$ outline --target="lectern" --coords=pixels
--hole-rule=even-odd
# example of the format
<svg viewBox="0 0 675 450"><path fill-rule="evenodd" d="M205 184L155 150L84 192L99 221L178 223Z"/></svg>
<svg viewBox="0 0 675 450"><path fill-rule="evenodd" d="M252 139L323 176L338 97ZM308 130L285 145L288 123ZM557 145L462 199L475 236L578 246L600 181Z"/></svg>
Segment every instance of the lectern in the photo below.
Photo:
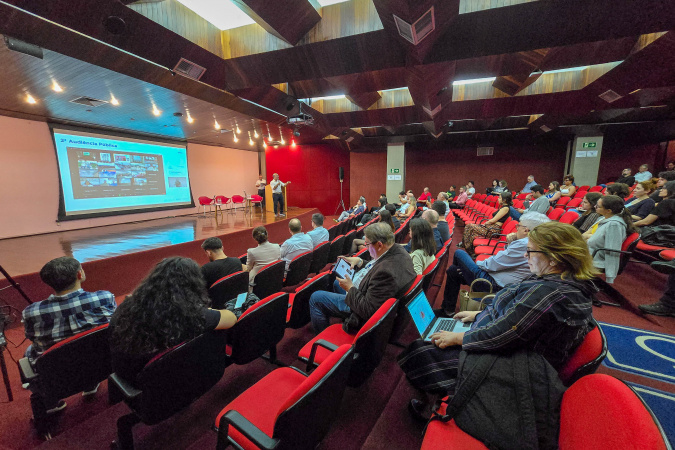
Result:
<svg viewBox="0 0 675 450"><path fill-rule="evenodd" d="M265 191L265 199L266 211L274 213L273 195L271 186L266 184ZM286 186L282 186L281 189L284 201L284 207L285 209L284 214L288 208L287 195L287 191ZM278 211L281 213L282 211Z"/></svg>

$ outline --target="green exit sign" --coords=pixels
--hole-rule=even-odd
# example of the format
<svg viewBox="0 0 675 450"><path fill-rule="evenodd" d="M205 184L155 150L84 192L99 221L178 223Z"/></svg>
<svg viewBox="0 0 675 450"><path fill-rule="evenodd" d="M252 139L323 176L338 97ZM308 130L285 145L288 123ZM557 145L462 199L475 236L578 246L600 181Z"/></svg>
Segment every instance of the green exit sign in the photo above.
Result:
<svg viewBox="0 0 675 450"><path fill-rule="evenodd" d="M596 142L586 142L588 143L583 143L583 148L594 148L598 145L597 144Z"/></svg>
<svg viewBox="0 0 675 450"><path fill-rule="evenodd" d="M400 173L400 169L396 168L397 169L390 169L390 173L396 174Z"/></svg>

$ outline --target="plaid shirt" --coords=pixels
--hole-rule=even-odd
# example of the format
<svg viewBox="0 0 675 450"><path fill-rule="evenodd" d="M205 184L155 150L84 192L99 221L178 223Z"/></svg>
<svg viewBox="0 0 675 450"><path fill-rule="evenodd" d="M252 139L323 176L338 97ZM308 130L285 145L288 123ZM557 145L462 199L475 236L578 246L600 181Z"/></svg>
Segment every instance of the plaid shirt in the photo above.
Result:
<svg viewBox="0 0 675 450"><path fill-rule="evenodd" d="M107 323L117 307L113 294L107 291L85 292L82 288L63 296L51 295L48 299L32 304L25 308L22 314L26 337L34 343L26 350L26 355L32 361L54 344L78 333Z"/></svg>

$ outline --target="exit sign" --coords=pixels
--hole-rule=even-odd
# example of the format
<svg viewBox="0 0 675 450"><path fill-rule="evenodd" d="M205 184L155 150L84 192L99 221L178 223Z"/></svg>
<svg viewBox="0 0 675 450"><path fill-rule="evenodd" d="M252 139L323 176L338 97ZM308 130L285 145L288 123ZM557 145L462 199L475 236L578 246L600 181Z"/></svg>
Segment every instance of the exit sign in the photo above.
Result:
<svg viewBox="0 0 675 450"><path fill-rule="evenodd" d="M595 142L586 142L588 143L583 143L583 148L593 148L597 147L597 143Z"/></svg>
<svg viewBox="0 0 675 450"><path fill-rule="evenodd" d="M390 169L390 173L396 174L400 173L400 169L396 168L394 169Z"/></svg>

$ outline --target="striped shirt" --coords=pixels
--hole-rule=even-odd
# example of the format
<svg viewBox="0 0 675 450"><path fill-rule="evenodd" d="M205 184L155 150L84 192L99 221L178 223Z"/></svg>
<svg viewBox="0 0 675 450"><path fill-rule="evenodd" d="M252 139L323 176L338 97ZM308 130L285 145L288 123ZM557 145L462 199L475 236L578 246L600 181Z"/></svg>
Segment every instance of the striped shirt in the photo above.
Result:
<svg viewBox="0 0 675 450"><path fill-rule="evenodd" d="M25 308L22 314L26 338L32 341L32 345L28 348L26 355L32 361L53 345L80 332L108 323L117 306L113 294L107 291L88 292L80 289L62 296L52 295L45 300L32 304Z"/></svg>
<svg viewBox="0 0 675 450"><path fill-rule="evenodd" d="M554 368L559 369L592 328L592 296L598 290L592 283L561 279L559 274L550 274L539 277L534 275L520 283L507 286L497 294L491 305L477 315L476 320L469 331L464 334L462 348L467 351L486 352L497 350L522 349L527 348L543 355Z"/></svg>

